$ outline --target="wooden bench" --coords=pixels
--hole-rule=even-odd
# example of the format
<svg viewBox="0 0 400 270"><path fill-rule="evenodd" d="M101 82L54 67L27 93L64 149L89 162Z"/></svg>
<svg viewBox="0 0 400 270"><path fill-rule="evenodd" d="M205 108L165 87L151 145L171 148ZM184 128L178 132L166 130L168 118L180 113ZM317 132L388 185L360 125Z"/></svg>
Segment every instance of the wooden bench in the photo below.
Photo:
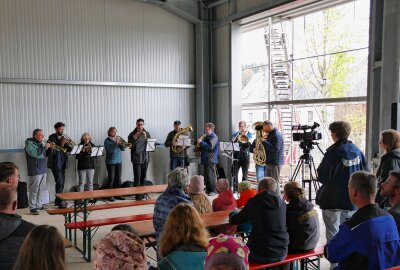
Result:
<svg viewBox="0 0 400 270"><path fill-rule="evenodd" d="M77 229L82 230L83 234L83 248L81 249L78 248L75 241L75 246L78 250L82 252L85 260L89 262L91 261L91 240L94 235L99 227L107 225L112 225L124 223L152 220L154 215L152 214L141 214L121 217L117 217L109 218L94 220L90 220L78 222L65 223L64 225L68 230Z"/></svg>
<svg viewBox="0 0 400 270"><path fill-rule="evenodd" d="M304 253L292 254L288 254L286 258L284 260L277 262L265 264L259 263L250 263L250 270L262 269L271 267L288 263L297 261L301 261L301 269L320 269L320 258L323 256L324 252L324 245L319 245L312 251ZM313 259L309 259L313 257L317 257ZM311 264L312 266L310 267L307 265Z"/></svg>

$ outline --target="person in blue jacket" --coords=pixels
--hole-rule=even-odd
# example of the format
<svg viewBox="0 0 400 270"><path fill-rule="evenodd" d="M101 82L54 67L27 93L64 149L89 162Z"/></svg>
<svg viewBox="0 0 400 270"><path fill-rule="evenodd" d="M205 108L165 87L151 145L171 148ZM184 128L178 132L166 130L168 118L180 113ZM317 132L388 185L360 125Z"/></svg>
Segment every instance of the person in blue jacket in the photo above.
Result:
<svg viewBox="0 0 400 270"><path fill-rule="evenodd" d="M106 156L105 160L108 174L108 178L107 182L103 184L103 188L117 188L121 186L122 162L122 153L125 149L125 145L117 138L117 129L114 127L110 127L108 130L108 137L104 140L104 145L106 152ZM107 199L110 201L115 201L114 196ZM123 199L120 197L116 197L116 199Z"/></svg>
<svg viewBox="0 0 400 270"><path fill-rule="evenodd" d="M348 182L351 174L358 171L368 170L365 157L361 150L348 139L351 131L351 125L344 121L337 121L330 124L329 127L334 144L328 148L317 170L318 175L316 180L322 184L317 193L316 202L322 210L322 214L326 229L326 238L328 243L338 231L339 225L345 221L353 212L356 208L351 202L348 193ZM332 270L335 265L331 265Z"/></svg>
<svg viewBox="0 0 400 270"><path fill-rule="evenodd" d="M380 208L375 202L375 197L377 190L377 180L374 174L361 171L352 174L348 184L348 193L351 201L358 209L349 220L340 225L338 233L330 240L325 248L325 255L328 260L333 263L339 263L335 270L355 269L372 270L385 269L400 265L400 243L399 236L395 222L392 216L386 211Z"/></svg>
<svg viewBox="0 0 400 270"><path fill-rule="evenodd" d="M205 123L205 132L203 136L197 140L197 144L201 151L201 161L200 174L204 176L205 180L207 194L210 196L217 195L216 188L216 165L218 162L218 155L219 145L218 136L214 132L215 125L212 123Z"/></svg>

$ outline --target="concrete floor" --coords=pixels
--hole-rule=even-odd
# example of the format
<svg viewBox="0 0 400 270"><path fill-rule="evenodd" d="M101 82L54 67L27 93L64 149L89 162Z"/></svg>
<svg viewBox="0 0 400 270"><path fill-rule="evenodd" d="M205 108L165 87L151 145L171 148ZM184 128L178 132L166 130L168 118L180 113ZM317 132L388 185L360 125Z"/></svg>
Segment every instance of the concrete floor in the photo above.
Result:
<svg viewBox="0 0 400 270"><path fill-rule="evenodd" d="M55 226L64 237L64 216L50 216L43 210L39 216L30 215L28 209L18 209L17 213L21 215L26 220L36 224L46 224ZM145 205L145 206L121 208L109 210L95 211L90 214L90 218L93 219L121 216L136 214L151 213L153 212L153 205ZM81 255L74 247L66 249L66 257L67 269L72 270L86 270L93 269L93 262L88 263L84 260ZM99 228L92 241L92 250L93 258L95 253L93 246L95 246L99 243L101 238L105 236L111 229L113 225L105 226ZM320 226L320 242L325 244L325 228L322 219L321 211L317 208L319 214ZM326 259L322 259L322 269L329 269L329 265ZM152 249L147 252L148 257L155 258L155 253ZM81 233L78 232L78 243L81 243L82 238ZM148 259L153 266L156 266L155 261ZM47 208L53 208L53 205L49 204ZM151 195L152 199L158 197L155 195Z"/></svg>

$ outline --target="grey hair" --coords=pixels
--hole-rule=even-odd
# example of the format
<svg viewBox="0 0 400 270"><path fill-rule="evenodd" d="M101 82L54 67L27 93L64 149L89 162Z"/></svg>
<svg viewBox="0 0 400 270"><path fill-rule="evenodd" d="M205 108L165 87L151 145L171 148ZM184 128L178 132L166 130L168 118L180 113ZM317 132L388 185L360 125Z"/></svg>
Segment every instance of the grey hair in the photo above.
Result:
<svg viewBox="0 0 400 270"><path fill-rule="evenodd" d="M178 167L167 174L168 182L168 186L171 187L175 187L181 189L187 186L189 182L189 176L185 169Z"/></svg>
<svg viewBox="0 0 400 270"><path fill-rule="evenodd" d="M258 184L258 189L261 190L269 190L273 192L275 192L277 188L277 184L276 180L270 177L266 177L262 179L261 179Z"/></svg>
<svg viewBox="0 0 400 270"><path fill-rule="evenodd" d="M268 125L274 127L274 126L273 122L269 120L265 120L264 123L264 125Z"/></svg>

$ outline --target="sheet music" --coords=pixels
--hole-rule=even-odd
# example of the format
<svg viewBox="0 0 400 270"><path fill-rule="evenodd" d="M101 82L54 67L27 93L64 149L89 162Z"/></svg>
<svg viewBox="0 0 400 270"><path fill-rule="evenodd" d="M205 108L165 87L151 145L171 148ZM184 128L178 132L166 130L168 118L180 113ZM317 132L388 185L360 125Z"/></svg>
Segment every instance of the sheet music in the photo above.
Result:
<svg viewBox="0 0 400 270"><path fill-rule="evenodd" d="M104 147L92 147L92 150L91 157L100 156L102 156L104 152Z"/></svg>
<svg viewBox="0 0 400 270"><path fill-rule="evenodd" d="M229 142L220 142L220 147L222 151L240 151L239 143L235 142L237 143Z"/></svg>
<svg viewBox="0 0 400 270"><path fill-rule="evenodd" d="M146 152L154 152L156 147L156 139L148 139L147 142Z"/></svg>
<svg viewBox="0 0 400 270"><path fill-rule="evenodd" d="M179 137L177 140L177 144L175 145L180 146L185 146L189 147L193 144L191 144L191 139L187 136L183 137Z"/></svg>
<svg viewBox="0 0 400 270"><path fill-rule="evenodd" d="M75 155L80 153L83 147L83 145L78 145L74 146L70 153L71 155Z"/></svg>

